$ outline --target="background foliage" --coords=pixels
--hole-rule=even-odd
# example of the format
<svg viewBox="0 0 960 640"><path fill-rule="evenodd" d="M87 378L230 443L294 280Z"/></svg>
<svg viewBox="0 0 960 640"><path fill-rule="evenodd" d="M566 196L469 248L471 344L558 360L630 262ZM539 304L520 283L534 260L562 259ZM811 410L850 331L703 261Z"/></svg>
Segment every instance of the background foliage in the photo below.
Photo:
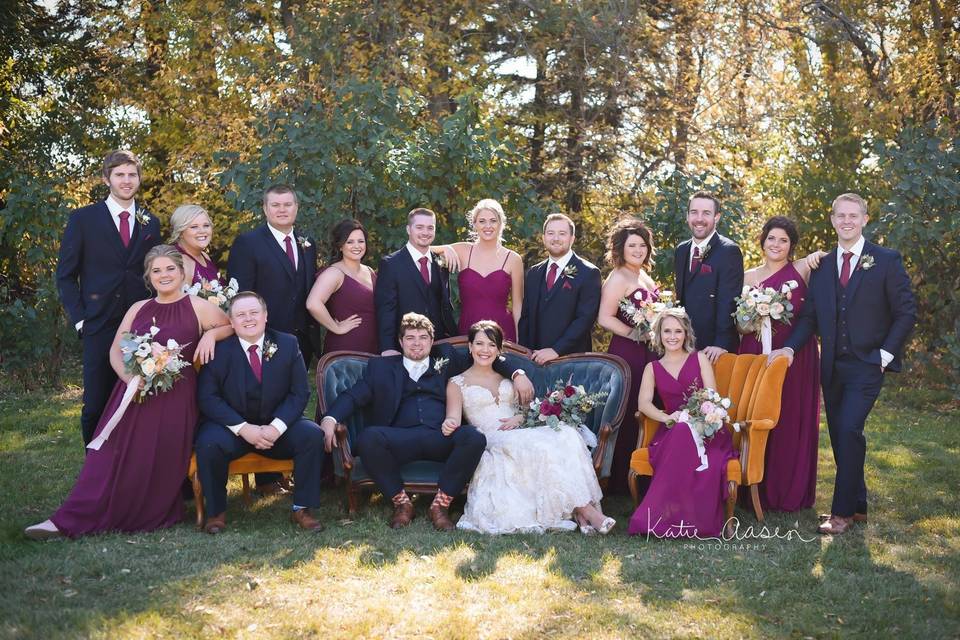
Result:
<svg viewBox="0 0 960 640"><path fill-rule="evenodd" d="M578 220L578 250L601 265L605 229L623 212L642 216L656 229L658 279L669 282L670 249L684 234L682 210L689 190L704 183L727 194L722 228L742 243L750 266L760 260L754 237L766 216L788 214L802 225L802 252L830 245L833 235L827 214L831 198L843 191L858 190L872 202L870 236L903 252L921 302L921 319L909 357L939 369L959 389L960 353L956 203L960 185L957 156L960 19L956 3L864 0L777 0L513 2L354 0L135 0L105 4L96 0L62 0L49 9L39 2L3 3L0 17L0 369L27 382L56 377L62 355L74 350L50 283L60 235L70 207L103 196L96 165L109 148L130 147L147 163L141 199L164 220L181 201L199 201L214 214L214 257L221 262L235 234L256 222L259 193L268 179L292 180L306 201L301 220L320 241L337 218L353 214L374 230L373 259L399 244L403 214L414 205L427 205L440 213L443 241L463 236L463 215L478 197L501 198L512 219L508 242L530 262L540 256L535 232L547 210L563 210Z"/></svg>

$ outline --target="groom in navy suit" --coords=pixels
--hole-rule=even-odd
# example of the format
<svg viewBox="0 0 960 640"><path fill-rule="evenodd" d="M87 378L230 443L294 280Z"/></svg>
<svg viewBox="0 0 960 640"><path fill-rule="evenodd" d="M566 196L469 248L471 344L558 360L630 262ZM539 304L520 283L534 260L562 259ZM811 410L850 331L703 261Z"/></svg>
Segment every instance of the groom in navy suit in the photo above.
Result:
<svg viewBox="0 0 960 640"><path fill-rule="evenodd" d="M400 471L403 464L417 460L431 460L445 463L439 479L439 489L428 511L430 519L437 530L450 530L455 527L447 511L453 498L461 493L472 476L486 445L485 436L471 425L461 425L448 434L442 431L441 426L446 417L446 387L450 378L470 367L470 356L446 344L433 345L434 329L428 317L410 312L402 318L399 328L399 343L403 355L370 358L362 378L350 388L339 394L320 424L326 432L346 420L358 409L368 408L371 412L369 426L363 429L354 447L383 495L391 498L395 509L389 523L393 529L409 525L414 516L413 506L405 490ZM521 359L509 354L495 364L494 369L504 377L511 377L522 402L529 402L533 394L533 387L520 368Z"/></svg>
<svg viewBox="0 0 960 640"><path fill-rule="evenodd" d="M693 194L688 203L687 223L693 237L677 246L674 256L676 299L687 311L693 326L697 349L702 351L714 364L722 353L738 351L739 335L735 327L733 316L736 307L735 300L741 293L744 277L743 257L740 248L731 240L715 231L720 218L719 200L711 193L702 191Z"/></svg>
<svg viewBox="0 0 960 640"><path fill-rule="evenodd" d="M828 425L837 470L831 510L819 527L821 533L834 535L846 532L854 521L865 522L867 515L867 492L864 479L866 441L863 433L866 420L881 390L885 371L900 371L902 349L916 321L916 304L900 253L864 240L862 231L868 220L866 202L857 194L845 193L833 201L831 219L838 236L838 247L821 260L821 267L811 274L807 301L784 348L770 353L770 360L782 354L790 358L816 332L821 339L821 381Z"/></svg>
<svg viewBox="0 0 960 640"><path fill-rule="evenodd" d="M199 474L209 517L203 528L207 533L218 534L226 528L226 483L230 461L252 452L275 459L293 459L295 484L291 520L302 529L319 532L324 526L312 516L309 509L319 507L321 474L325 451L330 451L334 443L332 426L323 431L312 421L302 416L310 395L306 369L295 336L266 329L268 317L266 302L257 293L239 292L230 303L230 319L236 335L217 343L215 358L201 368L198 378L197 398L202 417L195 445Z"/></svg>
<svg viewBox="0 0 960 640"><path fill-rule="evenodd" d="M119 150L107 155L103 162L102 177L110 192L104 201L77 209L70 215L60 248L56 279L61 301L83 344L83 405L81 413L81 426L84 445L89 443L117 378L109 359L111 345L125 312L134 302L148 298L150 294L143 281L144 259L147 252L160 242L160 222L134 200L141 181L141 162L131 151Z"/></svg>
<svg viewBox="0 0 960 640"><path fill-rule="evenodd" d="M568 216L558 213L547 215L543 228L543 243L550 257L532 267L526 272L518 338L519 343L533 350L532 359L541 365L566 354L592 351L591 331L599 310L601 287L600 269L575 254L572 249L575 238L575 225Z"/></svg>
<svg viewBox="0 0 960 640"><path fill-rule="evenodd" d="M402 318L409 312L418 313L430 319L438 339L449 337L457 334L449 292L449 271L440 265L429 249L435 237L436 217L433 211L423 208L416 208L409 212L407 229L408 241L405 247L383 258L379 266L374 292L376 309L379 346L382 355L398 355L398 329Z"/></svg>

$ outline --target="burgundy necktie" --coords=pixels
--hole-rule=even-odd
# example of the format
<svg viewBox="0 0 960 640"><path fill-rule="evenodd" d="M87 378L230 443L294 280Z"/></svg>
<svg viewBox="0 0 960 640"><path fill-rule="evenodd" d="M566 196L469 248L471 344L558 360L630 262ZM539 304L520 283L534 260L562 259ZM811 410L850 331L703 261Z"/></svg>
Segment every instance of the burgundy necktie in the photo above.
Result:
<svg viewBox="0 0 960 640"><path fill-rule="evenodd" d="M854 254L851 252L844 252L842 256L843 262L839 278L841 286L845 288L849 281L851 273L850 262L851 259Z"/></svg>
<svg viewBox="0 0 960 640"><path fill-rule="evenodd" d="M296 269L296 261L291 238L288 234L284 239L287 257L288 257L295 271Z"/></svg>
<svg viewBox="0 0 960 640"><path fill-rule="evenodd" d="M551 263L548 273L546 283L548 291L551 290L555 283L557 278L558 264L554 262L555 263Z"/></svg>
<svg viewBox="0 0 960 640"><path fill-rule="evenodd" d="M257 378L258 382L262 382L262 371L261 360L257 352L258 348L258 345L254 344L248 347L250 365L256 378Z"/></svg>
<svg viewBox="0 0 960 640"><path fill-rule="evenodd" d="M701 264L701 255L700 248L695 245L694 249L690 267L691 272L696 272Z"/></svg>
<svg viewBox="0 0 960 640"><path fill-rule="evenodd" d="M420 271L422 277L425 283L429 285L430 283L430 276L427 264L428 264L428 259L425 255L419 259Z"/></svg>
<svg viewBox="0 0 960 640"><path fill-rule="evenodd" d="M127 211L122 211L119 215L120 222L119 223L119 229L120 237L124 247L128 247L129 245L131 235L130 230L129 221L130 213Z"/></svg>

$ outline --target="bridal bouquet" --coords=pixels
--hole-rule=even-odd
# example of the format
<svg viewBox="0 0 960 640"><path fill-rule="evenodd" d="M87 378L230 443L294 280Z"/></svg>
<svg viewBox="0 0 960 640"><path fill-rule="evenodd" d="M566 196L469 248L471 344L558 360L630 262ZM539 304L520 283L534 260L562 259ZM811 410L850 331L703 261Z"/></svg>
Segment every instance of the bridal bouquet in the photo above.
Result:
<svg viewBox="0 0 960 640"><path fill-rule="evenodd" d="M663 291L659 293L657 300L647 299L642 291L638 290L630 296L625 296L619 300L619 307L633 325L633 329L629 337L638 342L648 342L652 340L652 326L657 316L666 308L673 308L675 304L672 291Z"/></svg>
<svg viewBox="0 0 960 640"><path fill-rule="evenodd" d="M164 344L154 339L160 328L152 325L149 332L141 335L128 331L121 336L120 347L126 372L133 375L138 384L137 401L142 402L147 396L169 390L178 379L182 377L181 371L191 363L181 357L181 351L187 345L181 345L171 338ZM142 380L142 387L138 386Z"/></svg>
<svg viewBox="0 0 960 640"><path fill-rule="evenodd" d="M772 338L772 320L787 323L793 318L792 291L798 287L798 283L794 279L784 283L779 290L771 287L757 287L745 285L740 296L735 299L737 306L733 315L738 326L745 333L755 333L763 345L764 353L770 353Z"/></svg>
<svg viewBox="0 0 960 640"><path fill-rule="evenodd" d="M561 380L557 380L552 391L542 399L538 398L531 402L525 416L525 422L519 427L528 428L547 426L557 431L563 426L571 427L578 430L588 446L596 446L596 437L584 424L584 417L592 411L600 401L607 397L607 392L588 394L582 385L572 385L572 378L565 383Z"/></svg>
<svg viewBox="0 0 960 640"><path fill-rule="evenodd" d="M221 285L218 279L209 280L203 279L199 283L195 283L191 286L184 285L184 292L189 294L194 295L218 305L226 313L229 309L230 300L238 293L239 285L235 278L231 278L227 286L225 287Z"/></svg>
<svg viewBox="0 0 960 640"><path fill-rule="evenodd" d="M731 405L730 399L721 396L717 391L707 388L691 390L676 422L668 423L668 428L680 422L688 424L693 432L703 439L711 438L720 429L729 418L728 410ZM734 428L739 432L739 425L735 423Z"/></svg>

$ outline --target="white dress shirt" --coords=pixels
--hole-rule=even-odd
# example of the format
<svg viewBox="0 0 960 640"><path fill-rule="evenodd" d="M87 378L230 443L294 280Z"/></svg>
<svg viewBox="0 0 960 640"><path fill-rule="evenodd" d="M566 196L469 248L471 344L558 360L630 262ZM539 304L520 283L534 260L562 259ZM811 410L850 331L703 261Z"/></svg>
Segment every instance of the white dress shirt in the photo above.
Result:
<svg viewBox="0 0 960 640"><path fill-rule="evenodd" d="M429 363L429 356L419 361L410 359L405 356L402 359L404 367L410 376L415 382L419 380L422 375L426 373Z"/></svg>
<svg viewBox="0 0 960 640"><path fill-rule="evenodd" d="M261 361L261 372L264 361L263 347L264 341L264 335L261 335L258 341L254 342L249 342L237 336L246 357L249 363L249 347L255 344L258 346L258 355ZM275 417L269 424L275 427L281 436L286 431L287 427L286 423L281 419ZM245 422L235 425L227 425L228 429L238 436L241 429L250 423Z"/></svg>
<svg viewBox="0 0 960 640"><path fill-rule="evenodd" d="M565 269L574 255L572 249L558 259L549 258L546 270L545 279L549 277L550 266L555 263L557 266L557 270L556 279L559 280Z"/></svg>
<svg viewBox="0 0 960 640"><path fill-rule="evenodd" d="M701 262L704 258L707 247L716 233L715 229L709 236L698 243L695 238L691 238L691 247L688 262L688 271L692 269L692 265L694 257L694 249L699 247L699 255Z"/></svg>
<svg viewBox="0 0 960 640"><path fill-rule="evenodd" d="M291 240L293 252L294 264L294 269L298 268L298 263L299 259L297 247L297 241L293 231L288 234L285 234L273 227L268 222L267 226L285 254L286 254L286 244L285 240L288 236Z"/></svg>
<svg viewBox="0 0 960 640"><path fill-rule="evenodd" d="M848 251L853 254L850 259L850 276L852 276L860 260L865 244L865 238L861 235L858 241L849 249L845 249L838 245L837 252L837 271L838 275L842 272L843 262L843 254ZM883 368L886 368L894 358L892 354L881 348L879 349L881 357L881 364Z"/></svg>
<svg viewBox="0 0 960 640"><path fill-rule="evenodd" d="M422 253L408 241L406 248L419 271L420 267L420 258L427 257L427 267L428 279L432 279L432 272L431 268L433 260L432 252L428 250L426 254Z"/></svg>

